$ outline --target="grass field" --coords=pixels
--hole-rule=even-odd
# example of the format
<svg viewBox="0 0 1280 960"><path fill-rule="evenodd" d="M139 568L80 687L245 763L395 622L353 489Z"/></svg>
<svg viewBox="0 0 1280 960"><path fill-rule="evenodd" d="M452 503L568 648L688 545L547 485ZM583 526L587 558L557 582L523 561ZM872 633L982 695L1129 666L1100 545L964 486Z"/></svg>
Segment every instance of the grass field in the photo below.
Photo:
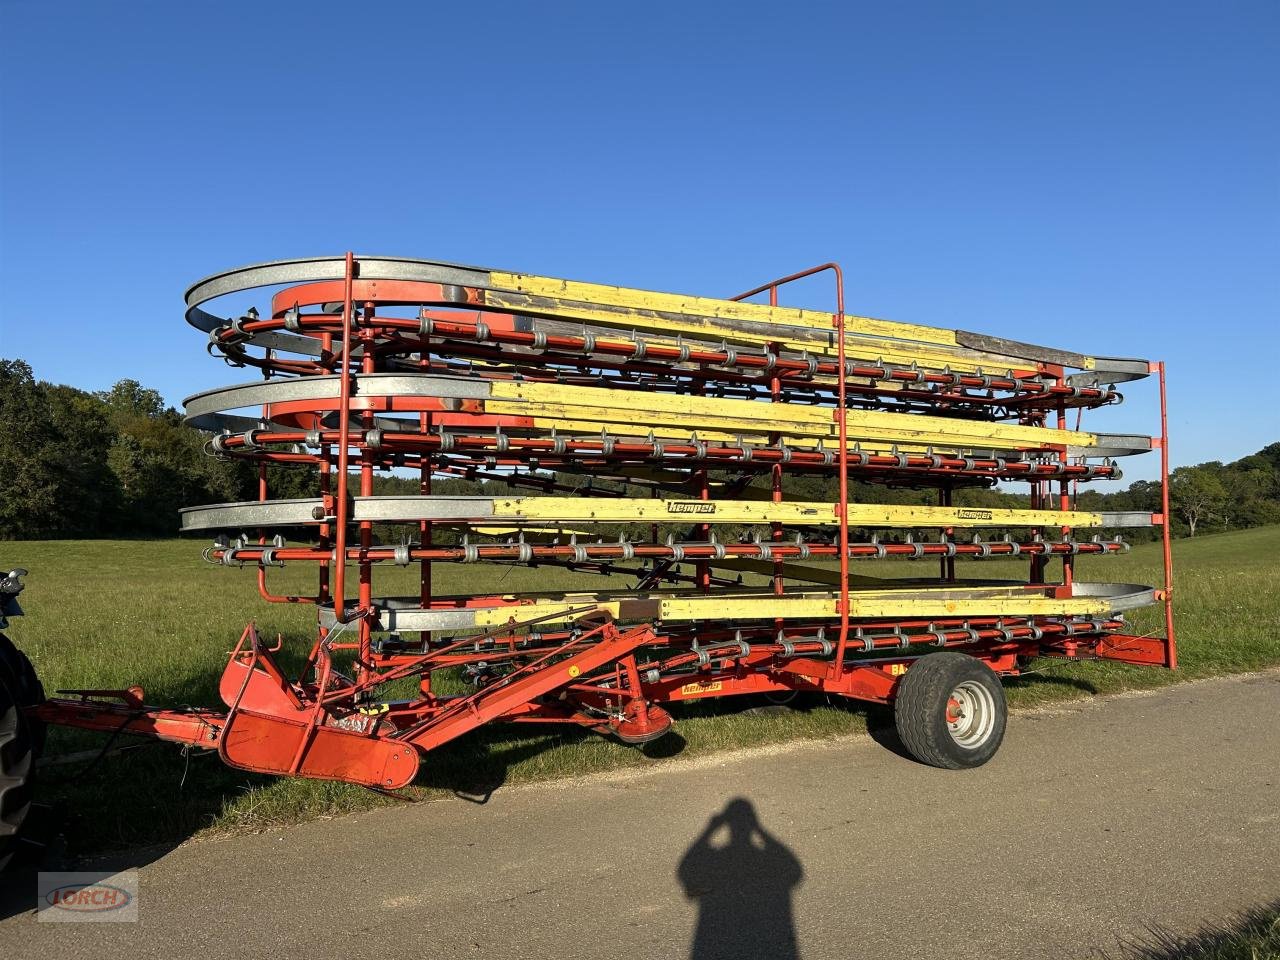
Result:
<svg viewBox="0 0 1280 960"><path fill-rule="evenodd" d="M287 648L305 648L311 639L314 611L305 607L266 604L257 598L254 570L210 566L200 559L201 543L174 541L0 542L0 566L30 570L21 600L28 616L14 620L8 632L35 662L46 688L145 686L149 703L217 705L216 679L245 621L255 617L263 635L283 634ZM86 774L83 764L54 765L43 770L43 795L64 805L70 817L67 836L73 852L182 838L204 829L249 828L360 809L392 802L361 788L328 783L260 777L227 769L211 753L183 756L176 748L161 744L110 756ZM1181 669L1177 672L1115 664L1042 662L1042 671L1008 684L1014 708L1251 669L1280 664L1280 526L1178 541L1175 545L1176 605ZM412 793L425 797L446 790L484 797L501 784L662 762L665 757L797 739L837 737L866 728L866 710L841 702L811 701L786 710L756 710L751 703L728 700L692 704L676 710L677 732L641 750L577 732L537 733L533 727L489 727L428 756ZM1118 558L1080 558L1078 578L1157 584L1160 579L1159 545L1147 543ZM499 572L501 592L581 587L582 579L558 570L512 568ZM440 564L435 571L438 593L460 593L475 582L475 568ZM59 729L51 736L49 754L83 751L103 742L94 736ZM855 572L916 576L921 568L907 561L855 565ZM305 591L310 586L302 570L272 571L272 589ZM975 577L1022 576L1023 565L987 560L968 574ZM1161 632L1160 612L1153 607L1134 616L1134 632ZM387 571L391 581L388 590L411 593L408 571Z"/></svg>

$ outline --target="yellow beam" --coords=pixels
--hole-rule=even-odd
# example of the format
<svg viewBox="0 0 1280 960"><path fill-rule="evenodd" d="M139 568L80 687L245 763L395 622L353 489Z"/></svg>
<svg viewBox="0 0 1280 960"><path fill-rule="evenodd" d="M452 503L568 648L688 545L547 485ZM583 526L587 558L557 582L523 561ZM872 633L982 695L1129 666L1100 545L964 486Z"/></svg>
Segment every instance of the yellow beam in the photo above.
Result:
<svg viewBox="0 0 1280 960"><path fill-rule="evenodd" d="M832 619L838 616L838 595L833 591L792 593L779 597L770 594L718 593L707 595L684 593L623 594L609 592L577 593L551 598L536 598L527 603L475 609L477 627L491 627L534 620L553 623L583 616L584 606L610 614L619 620L656 618L666 622L795 619ZM1017 587L978 587L965 590L973 596L957 597L954 585L931 588L855 590L850 595L851 615L856 618L911 618L985 616L1103 616L1110 610L1105 599L1089 597L1058 599Z"/></svg>
<svg viewBox="0 0 1280 960"><path fill-rule="evenodd" d="M797 525L833 525L836 521L836 505L828 502L796 501L776 503L758 501L628 498L509 497L493 499L493 518L499 520L523 519L544 523L557 522L588 523L651 522L732 523L747 524L775 522ZM848 522L851 526L874 527L957 527L994 526L1041 527L1067 526L1077 528L1101 526L1102 516L1097 512L866 504L848 505Z"/></svg>
<svg viewBox="0 0 1280 960"><path fill-rule="evenodd" d="M910 596L895 595L891 592L864 596L859 592L850 596L850 616L857 618L995 616L1097 615L1106 611L1105 603L1095 598L1056 599L1035 595L964 598L925 597L915 592ZM703 596L663 599L659 605L659 616L665 621L716 619L830 618L838 616L838 597L815 595L796 597L766 597L731 599Z"/></svg>
<svg viewBox="0 0 1280 960"><path fill-rule="evenodd" d="M520 274L490 272L490 281L494 287L531 296L618 308L657 315L685 315L714 320L718 319L767 323L831 331L835 319L832 313L688 295L667 293ZM954 331L943 329L864 317L846 316L846 325L851 330L892 338L948 345L956 345Z"/></svg>
<svg viewBox="0 0 1280 960"><path fill-rule="evenodd" d="M602 425L599 421L575 419L537 417L532 419L532 426L543 434L554 428L561 434L577 433L598 438ZM756 430L738 430L731 432L697 429L698 438L709 443L736 446L739 442L757 445L770 443L769 434ZM860 442L864 452L889 452L892 446L902 453L923 453L938 445L914 444L899 440L877 441L853 441ZM656 439L689 442L691 430L686 423L677 425L652 424L636 436L646 436L652 431ZM832 445L824 438L794 436L784 432L783 439L788 445L796 448L814 450L822 440L826 449L831 451ZM947 445L946 450L963 453L978 447L959 447ZM511 435L517 435L519 431L513 430ZM615 439L620 435L614 430ZM982 449L990 449L989 443Z"/></svg>
<svg viewBox="0 0 1280 960"><path fill-rule="evenodd" d="M834 504L822 502L793 502L777 504L755 501L714 501L643 498L598 498L514 497L493 499L493 516L497 519L523 518L539 522L605 523L628 522L725 523L762 523L771 521L795 524L832 524L835 520Z"/></svg>
<svg viewBox="0 0 1280 960"><path fill-rule="evenodd" d="M596 423L595 433L602 424L628 425L643 432L656 425L684 427L687 431L712 430L730 434L737 432L781 432L790 435L833 440L839 435L833 408L740 399L654 393L643 391L519 381L492 381L490 399L485 401L485 412ZM952 447L990 447L1012 450L1059 445L1096 446L1097 436L1086 432L916 414L858 410L847 410L846 420L849 439Z"/></svg>
<svg viewBox="0 0 1280 960"><path fill-rule="evenodd" d="M481 291L486 306L562 319L659 334L677 334L698 339L761 344L778 341L787 350L806 350L820 356L835 356L833 313L643 290L496 271L491 271L490 287ZM1011 368L1025 370L1036 366L1032 360L984 352L958 345L954 330L846 314L846 346L849 358L868 361L879 359L901 364L916 362L928 367L999 373ZM1086 370L1095 366L1093 358L1084 358ZM787 329L796 331L795 337L786 336Z"/></svg>

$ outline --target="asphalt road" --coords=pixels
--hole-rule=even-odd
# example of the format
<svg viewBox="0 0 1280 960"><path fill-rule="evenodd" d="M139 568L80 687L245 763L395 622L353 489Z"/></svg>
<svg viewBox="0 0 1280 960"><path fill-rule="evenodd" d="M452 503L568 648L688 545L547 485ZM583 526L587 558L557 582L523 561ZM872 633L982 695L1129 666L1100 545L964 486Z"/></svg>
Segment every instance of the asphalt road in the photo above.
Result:
<svg viewBox="0 0 1280 960"><path fill-rule="evenodd" d="M41 924L28 912L0 921L0 954L6 958L155 957L434 958L438 957L601 958L974 958L1089 957L1156 923L1181 932L1280 896L1280 671L1015 715L998 758L975 772L926 769L867 737L664 764L649 771L498 791L486 806L458 800L393 808L256 835L187 843L141 867L138 923Z"/></svg>

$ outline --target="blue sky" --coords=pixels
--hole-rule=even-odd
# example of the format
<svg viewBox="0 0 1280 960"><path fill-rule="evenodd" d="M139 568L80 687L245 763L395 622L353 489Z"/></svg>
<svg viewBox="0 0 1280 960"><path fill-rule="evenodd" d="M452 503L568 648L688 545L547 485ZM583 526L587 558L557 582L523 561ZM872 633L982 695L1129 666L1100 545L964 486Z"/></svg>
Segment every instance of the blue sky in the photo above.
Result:
<svg viewBox="0 0 1280 960"><path fill-rule="evenodd" d="M706 295L730 295L771 277L833 258L847 269L849 311L992 333L1095 353L1169 360L1173 463L1236 458L1280 438L1272 381L1280 352L1280 3L1251 3L545 4L61 3L1 0L0 355L28 359L40 377L96 390L128 376L161 390L170 402L237 376L204 354L204 338L181 322L181 293L192 279L239 263L346 251L399 254ZM1152 384L1131 385L1125 408L1092 417L1096 430L1157 430ZM800 305L824 306L825 287L797 290ZM1128 465L1130 478L1152 476L1152 457Z"/></svg>

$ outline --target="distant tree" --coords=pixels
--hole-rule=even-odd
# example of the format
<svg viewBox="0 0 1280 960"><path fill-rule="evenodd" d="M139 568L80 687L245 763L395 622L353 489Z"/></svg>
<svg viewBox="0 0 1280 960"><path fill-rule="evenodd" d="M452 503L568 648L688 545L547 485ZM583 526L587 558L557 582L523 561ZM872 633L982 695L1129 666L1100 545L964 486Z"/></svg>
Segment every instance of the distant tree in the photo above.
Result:
<svg viewBox="0 0 1280 960"><path fill-rule="evenodd" d="M170 535L176 531L180 506L243 499L254 495L253 474L242 461L219 460L204 453L208 435L185 425L179 413L165 406L159 393L127 379L98 394L36 380L29 366L20 360L0 360L0 539Z"/></svg>
<svg viewBox="0 0 1280 960"><path fill-rule="evenodd" d="M1273 472L1280 475L1280 441L1268 445L1258 452L1241 460L1237 463L1251 467L1256 466Z"/></svg>
<svg viewBox="0 0 1280 960"><path fill-rule="evenodd" d="M1228 493L1215 468L1218 464L1203 464L1198 466L1178 468L1170 476L1170 496L1172 504L1181 514L1188 524L1190 536L1194 537L1199 524L1221 513L1227 501Z"/></svg>
<svg viewBox="0 0 1280 960"><path fill-rule="evenodd" d="M48 404L52 423L60 439L57 455L60 500L65 508L64 536L84 537L109 535L118 527L121 493L119 481L110 468L107 456L115 435L107 407L99 397L70 387L42 384Z"/></svg>
<svg viewBox="0 0 1280 960"><path fill-rule="evenodd" d="M291 499L315 497L319 495L319 486L315 470L304 465L294 465L270 465L267 472L268 494L271 499Z"/></svg>
<svg viewBox="0 0 1280 960"><path fill-rule="evenodd" d="M162 396L158 391L142 387L138 380L124 379L117 382L110 390L97 393L96 396L113 410L121 413L152 418L160 417L166 412Z"/></svg>
<svg viewBox="0 0 1280 960"><path fill-rule="evenodd" d="M1250 527L1280 522L1280 475L1266 466L1256 465L1260 458L1252 457L1237 462L1222 473L1222 481L1227 493L1227 500L1224 506L1224 520L1234 527Z"/></svg>
<svg viewBox="0 0 1280 960"><path fill-rule="evenodd" d="M140 387L135 381L125 380L99 396L106 405L115 434L106 459L120 486L122 532L128 535L170 535L178 530L180 508L184 506L240 499L257 494L252 487L252 474L241 461L215 459L204 452L208 435L185 425L180 414L165 405L157 392Z"/></svg>
<svg viewBox="0 0 1280 960"><path fill-rule="evenodd" d="M61 525L63 505L59 501L57 433L51 420L48 403L28 364L20 360L0 360L0 534L6 538L25 539L56 535Z"/></svg>

